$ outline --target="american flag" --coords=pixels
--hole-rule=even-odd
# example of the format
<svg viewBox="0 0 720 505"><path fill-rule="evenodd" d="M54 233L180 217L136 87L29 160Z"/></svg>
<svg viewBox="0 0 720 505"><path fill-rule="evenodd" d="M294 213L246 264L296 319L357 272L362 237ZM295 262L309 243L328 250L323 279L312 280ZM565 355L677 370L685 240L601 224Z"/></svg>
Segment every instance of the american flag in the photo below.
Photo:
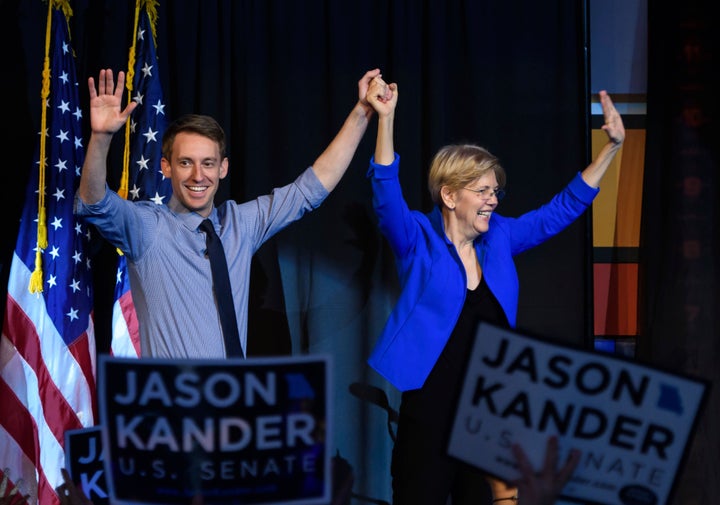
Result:
<svg viewBox="0 0 720 505"><path fill-rule="evenodd" d="M60 469L64 466L64 435L66 430L93 426L96 418L95 393L95 343L92 309L91 263L87 251L91 231L73 216L73 202L84 157L84 150L74 56L70 43L67 19L55 2L49 5L48 21L51 25L47 77L42 84L45 113L42 117L35 163L32 167L16 245L10 267L5 314L0 342L0 471L10 484L5 493L16 486L23 495L30 494L30 503L60 504L54 488L63 482ZM47 245L38 233L39 222L47 227ZM31 285L31 275L37 283Z"/></svg>
<svg viewBox="0 0 720 505"><path fill-rule="evenodd" d="M159 75L151 16L156 17L155 4L146 3L146 8L140 12L135 42L136 62L132 79L131 99L138 103L131 119L129 141L126 148L129 152L127 171L127 192L121 187L120 194L131 200L151 200L158 204L168 203L172 190L170 180L163 177L160 169L161 151L161 140L167 124L167 119ZM140 356L139 330L131 293L125 256L119 256L116 276L115 295L112 326L113 332L111 348L113 356L136 357Z"/></svg>

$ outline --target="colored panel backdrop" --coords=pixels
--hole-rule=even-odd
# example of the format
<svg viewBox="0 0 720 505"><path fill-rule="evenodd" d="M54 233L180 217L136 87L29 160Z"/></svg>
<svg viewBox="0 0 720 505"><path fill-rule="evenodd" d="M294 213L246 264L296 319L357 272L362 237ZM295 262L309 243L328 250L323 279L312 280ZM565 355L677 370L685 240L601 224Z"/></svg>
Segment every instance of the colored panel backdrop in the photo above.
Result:
<svg viewBox="0 0 720 505"><path fill-rule="evenodd" d="M594 333L596 338L612 340L621 338L635 342L638 332L638 275L637 252L639 247L642 200L642 184L644 173L645 130L632 127L642 118L624 114L624 121L626 125L626 140L601 183L601 191L593 205L594 286ZM607 141L607 135L599 128L594 128L592 134L593 157ZM619 109L624 109L622 102L617 102ZM616 100L624 99L621 94ZM595 119L602 122L602 116Z"/></svg>

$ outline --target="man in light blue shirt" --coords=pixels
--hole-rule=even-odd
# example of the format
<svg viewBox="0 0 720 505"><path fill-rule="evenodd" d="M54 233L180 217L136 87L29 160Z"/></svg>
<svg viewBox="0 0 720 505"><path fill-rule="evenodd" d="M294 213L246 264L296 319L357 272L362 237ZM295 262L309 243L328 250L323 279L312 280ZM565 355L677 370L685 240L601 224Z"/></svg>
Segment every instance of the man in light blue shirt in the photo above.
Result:
<svg viewBox="0 0 720 505"><path fill-rule="evenodd" d="M141 341L141 356L172 358L218 358L226 355L209 262L206 256L205 233L197 229L204 219L209 218L221 240L227 260L242 350L246 355L249 282L252 256L264 242L286 226L320 205L344 174L366 129L373 110L365 98L370 81L380 73L377 69L369 71L358 82L359 99L338 133L321 155L293 182L257 199L240 204L230 200L216 207L213 202L219 183L228 173L228 160L225 155L225 137L221 127L209 116L187 115L168 126L163 139L162 173L172 182L173 195L167 206L148 202L129 202L108 189L106 181L108 154L112 137L124 124L136 106L134 102L121 109L125 75L119 72L116 87L112 70L100 70L97 89L93 78L89 79L91 133L76 201L76 213L95 225L104 238L127 256L134 303L138 318Z"/></svg>

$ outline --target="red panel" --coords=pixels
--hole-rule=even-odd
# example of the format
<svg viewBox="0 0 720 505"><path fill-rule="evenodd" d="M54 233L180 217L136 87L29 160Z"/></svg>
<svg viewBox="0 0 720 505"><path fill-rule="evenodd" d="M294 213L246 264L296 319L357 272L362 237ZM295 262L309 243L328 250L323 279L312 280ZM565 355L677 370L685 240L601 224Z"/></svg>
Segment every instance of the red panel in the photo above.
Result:
<svg viewBox="0 0 720 505"><path fill-rule="evenodd" d="M594 266L594 335L616 335L620 336L637 335L638 264L619 264L597 263Z"/></svg>

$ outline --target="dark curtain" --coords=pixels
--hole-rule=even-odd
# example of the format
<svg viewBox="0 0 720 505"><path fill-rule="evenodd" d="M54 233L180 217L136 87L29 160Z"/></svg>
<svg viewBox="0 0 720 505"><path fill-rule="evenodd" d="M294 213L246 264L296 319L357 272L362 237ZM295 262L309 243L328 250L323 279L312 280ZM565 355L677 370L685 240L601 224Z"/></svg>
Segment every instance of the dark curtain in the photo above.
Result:
<svg viewBox="0 0 720 505"><path fill-rule="evenodd" d="M718 318L720 295L720 234L717 227L720 222L718 163L718 48L717 15L709 15L711 2L690 1L670 4L648 2L649 24L647 146L643 208L641 256L644 321L639 343L641 357L671 370L705 380L711 384L710 394L691 441L689 456L682 468L674 504L714 503L720 493L720 431L717 426L720 415L720 391L716 388L720 377L720 347Z"/></svg>
<svg viewBox="0 0 720 505"><path fill-rule="evenodd" d="M507 197L500 212L513 216L541 205L587 164L587 102L584 2L576 0L536 1L406 0L355 2L336 1L160 0L157 46L169 117L189 112L212 114L222 123L229 137L230 173L217 198L247 200L288 182L309 165L331 140L357 99L357 81L365 71L379 66L386 80L398 82L400 98L396 121L396 147L402 158L401 181L411 207L429 211L426 179L430 158L444 143L478 142L499 156L508 173ZM364 363L392 305L397 289L393 260L372 215L370 189L364 175L374 146L375 126L371 125L343 181L321 208L282 232L261 250L254 265L250 349L259 354L275 352L324 352L332 355L335 387L333 451L338 450L354 468L358 493L389 499L389 440L382 411L348 394L350 382L370 382L387 390L395 406L399 396ZM578 343L585 343L589 316L588 221L582 218L554 240L518 258L521 290L519 327L529 331ZM2 35L7 59L3 96L21 104L4 153L11 161L7 173L14 190L5 214L10 217L2 261L6 266L12 253L24 184L37 132L46 5L39 0L5 0ZM77 0L71 24L82 96L87 99L86 77L97 75L99 68L126 69L133 19L134 1ZM115 259L112 251L100 243L96 259L96 325L99 351L107 350ZM116 188L120 173L119 145L111 153L110 187Z"/></svg>

